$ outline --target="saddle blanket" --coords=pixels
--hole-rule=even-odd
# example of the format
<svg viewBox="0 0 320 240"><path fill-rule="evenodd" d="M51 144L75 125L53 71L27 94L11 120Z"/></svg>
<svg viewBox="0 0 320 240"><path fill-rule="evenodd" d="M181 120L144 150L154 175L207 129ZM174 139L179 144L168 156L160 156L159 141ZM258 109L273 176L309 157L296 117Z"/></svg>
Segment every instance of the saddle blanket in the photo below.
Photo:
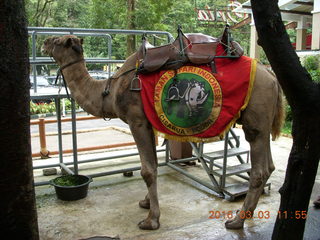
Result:
<svg viewBox="0 0 320 240"><path fill-rule="evenodd" d="M209 142L214 140L218 136L222 137L236 121L240 117L241 111L245 109L249 101L255 77L256 67L256 60L243 56L237 59L227 58L216 58L215 61L217 73L212 73L210 65L187 65L183 66L177 70L170 70L154 72L149 74L138 74L142 85L141 96L145 114L152 125L156 135L169 139L179 141L202 142ZM219 45L217 51L217 56L221 56L225 50Z"/></svg>

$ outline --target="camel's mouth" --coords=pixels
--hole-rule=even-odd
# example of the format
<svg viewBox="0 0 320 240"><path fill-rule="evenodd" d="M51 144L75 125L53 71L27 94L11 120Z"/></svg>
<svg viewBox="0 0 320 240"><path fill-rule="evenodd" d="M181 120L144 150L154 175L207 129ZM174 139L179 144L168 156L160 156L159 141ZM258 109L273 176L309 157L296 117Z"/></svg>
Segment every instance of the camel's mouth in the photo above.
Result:
<svg viewBox="0 0 320 240"><path fill-rule="evenodd" d="M49 37L51 38L47 38L44 42L42 46L42 50L41 48L43 54L50 55L48 56L52 57L52 52L54 45L54 40L58 38L56 37Z"/></svg>

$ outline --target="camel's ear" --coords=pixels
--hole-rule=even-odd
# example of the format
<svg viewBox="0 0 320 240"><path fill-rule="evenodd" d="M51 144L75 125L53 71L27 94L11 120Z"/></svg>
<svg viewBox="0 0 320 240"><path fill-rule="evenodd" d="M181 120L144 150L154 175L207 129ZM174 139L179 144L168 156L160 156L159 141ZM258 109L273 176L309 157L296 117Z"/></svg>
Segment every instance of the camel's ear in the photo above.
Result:
<svg viewBox="0 0 320 240"><path fill-rule="evenodd" d="M72 46L72 40L73 42L72 38L68 38L65 43L64 46L68 48L68 47Z"/></svg>
<svg viewBox="0 0 320 240"><path fill-rule="evenodd" d="M81 45L73 45L72 48L73 50L80 54L83 52L83 49Z"/></svg>

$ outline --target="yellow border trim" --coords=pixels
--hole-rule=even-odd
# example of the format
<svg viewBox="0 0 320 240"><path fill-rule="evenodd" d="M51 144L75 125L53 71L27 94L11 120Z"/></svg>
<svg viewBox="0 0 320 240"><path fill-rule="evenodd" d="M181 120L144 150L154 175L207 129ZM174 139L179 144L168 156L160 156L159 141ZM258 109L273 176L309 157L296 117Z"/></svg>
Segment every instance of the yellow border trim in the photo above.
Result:
<svg viewBox="0 0 320 240"><path fill-rule="evenodd" d="M211 112L207 119L197 125L190 127L183 127L177 126L171 121L169 119L164 112L162 102L161 96L163 96L163 92L166 84L175 76L172 70L169 70L162 75L156 85L155 90L154 102L155 108L156 113L160 121L165 128L170 131L176 134L179 134L179 137L193 136L194 134L198 134L203 132L210 128L215 122L219 116L221 111L223 99L222 96L222 90L220 85L213 73L205 69L195 66L184 66L177 70L177 75L185 73L195 75L200 77L206 80L215 96ZM194 129L204 125L205 126L196 132L192 132L191 128ZM167 127L170 123L174 128ZM219 96L217 93L218 90Z"/></svg>

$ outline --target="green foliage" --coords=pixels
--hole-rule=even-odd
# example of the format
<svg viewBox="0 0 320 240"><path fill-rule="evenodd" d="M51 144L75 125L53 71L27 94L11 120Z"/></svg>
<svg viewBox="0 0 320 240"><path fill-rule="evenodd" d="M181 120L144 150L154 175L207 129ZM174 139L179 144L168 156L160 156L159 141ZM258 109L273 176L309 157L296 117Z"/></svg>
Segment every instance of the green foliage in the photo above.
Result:
<svg viewBox="0 0 320 240"><path fill-rule="evenodd" d="M31 101L30 102L30 113L31 115L40 114L55 113L56 111L55 105L54 102L48 103L35 103ZM66 111L71 111L71 102L69 99L65 99L65 107ZM79 109L79 105L77 104L75 105L76 109ZM62 103L61 105L61 111L62 109Z"/></svg>
<svg viewBox="0 0 320 240"><path fill-rule="evenodd" d="M72 105L70 100L69 99L65 99L65 107L66 111L71 111L71 105ZM75 107L77 109L79 109L79 106L76 102ZM62 107L62 104L61 105Z"/></svg>
<svg viewBox="0 0 320 240"><path fill-rule="evenodd" d="M286 121L284 124L283 128L282 129L282 133L287 134L291 134L292 126L292 121Z"/></svg>
<svg viewBox="0 0 320 240"><path fill-rule="evenodd" d="M53 183L59 186L77 186L85 183L87 181L85 181L77 176L73 175L67 175L59 177L53 179Z"/></svg>
<svg viewBox="0 0 320 240"><path fill-rule="evenodd" d="M313 81L320 83L320 69L316 69L318 70L310 70L309 73Z"/></svg>
<svg viewBox="0 0 320 240"><path fill-rule="evenodd" d="M128 29L129 20L127 6L127 0L26 0L26 9L29 21L29 26L60 27L85 28L110 29ZM169 31L175 38L178 24L180 24L184 32L199 32L217 37L221 36L225 23L219 22L207 27L201 24L197 21L195 7L204 8L206 5L213 9L216 6L226 6L226 0L217 0L213 2L208 0L182 0L178 1L162 0L135 0L135 8L133 20L134 29L147 30ZM85 37L85 43L84 48L86 57L107 57L106 40L101 37ZM126 55L126 35L117 34L112 36L112 59L124 59ZM234 39L241 43L247 54L249 47L249 26L245 26L240 29L234 30L233 33ZM40 48L43 41L46 36L38 36L37 41L37 56L41 56ZM156 36L157 40L156 45L167 43L167 39L162 36ZM136 49L140 44L140 37L136 35Z"/></svg>
<svg viewBox="0 0 320 240"><path fill-rule="evenodd" d="M311 55L313 56L308 56L304 58L303 63L304 67L308 70L306 71L314 70L318 70L320 67L319 63L320 61L320 55Z"/></svg>
<svg viewBox="0 0 320 240"><path fill-rule="evenodd" d="M313 56L308 56L304 57L302 61L302 65L303 65L310 75L313 81L320 83L320 55L311 55ZM286 108L286 122L284 128L285 129L291 129L292 121L292 113L291 108L287 103Z"/></svg>
<svg viewBox="0 0 320 240"><path fill-rule="evenodd" d="M311 56L306 56L303 60L303 64L306 69L309 73L313 81L320 83L320 55L313 55Z"/></svg>
<svg viewBox="0 0 320 240"><path fill-rule="evenodd" d="M25 2L26 6L26 10L29 23L29 26L35 26L39 27L43 26L48 27L77 27L75 26L89 27L87 19L88 14L90 9L91 1L81 0L26 0Z"/></svg>
<svg viewBox="0 0 320 240"><path fill-rule="evenodd" d="M31 101L30 102L30 113L31 115L38 114L52 113L55 112L55 106L54 102L48 103L35 103Z"/></svg>
<svg viewBox="0 0 320 240"><path fill-rule="evenodd" d="M289 104L286 104L285 106L286 120L287 122L291 122L292 120L292 113L291 108Z"/></svg>

